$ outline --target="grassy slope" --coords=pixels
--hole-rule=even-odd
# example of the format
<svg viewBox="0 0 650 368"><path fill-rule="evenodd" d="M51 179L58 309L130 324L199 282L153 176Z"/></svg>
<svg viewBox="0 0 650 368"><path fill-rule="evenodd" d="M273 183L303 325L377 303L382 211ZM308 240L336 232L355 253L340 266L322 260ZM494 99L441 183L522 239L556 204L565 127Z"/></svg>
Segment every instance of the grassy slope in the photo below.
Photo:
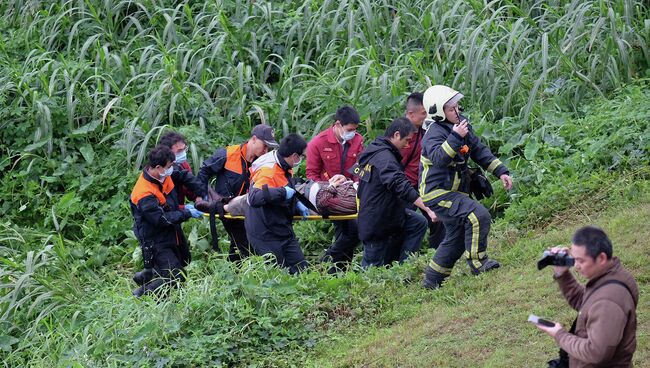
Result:
<svg viewBox="0 0 650 368"><path fill-rule="evenodd" d="M421 303L416 306L411 305L401 316L394 310L387 310L378 320L381 325L359 327L341 334L334 333L331 341L320 344L309 362L309 366L420 367L430 366L461 367L475 366L504 367L545 366L545 362L558 352L553 340L526 322L529 312L551 318L569 327L575 314L565 305L557 287L551 279L550 270L536 271L536 257L544 247L567 242L575 229L582 224L593 223L603 227L611 236L615 249L615 253L635 276L640 288L640 300L638 308L638 344L634 362L637 367L650 367L650 284L650 255L647 249L650 230L650 195L647 191L635 199L635 204L624 204L600 211L580 211L545 229L537 230L520 239L505 238L499 239L506 266L499 271L476 278L468 276L467 266L457 267L449 283L442 289L421 297ZM522 261L509 262L508 258L514 256ZM404 286L415 290L416 285Z"/></svg>

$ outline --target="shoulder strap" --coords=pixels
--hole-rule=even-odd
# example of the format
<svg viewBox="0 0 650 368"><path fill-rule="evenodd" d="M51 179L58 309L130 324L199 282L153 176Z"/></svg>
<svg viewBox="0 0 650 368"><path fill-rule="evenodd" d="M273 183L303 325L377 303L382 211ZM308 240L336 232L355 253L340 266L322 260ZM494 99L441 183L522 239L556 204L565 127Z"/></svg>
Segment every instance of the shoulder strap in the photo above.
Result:
<svg viewBox="0 0 650 368"><path fill-rule="evenodd" d="M621 281L617 280L607 280L601 284L596 287L591 293L587 299L583 300L582 306L583 305L584 305L589 298L590 297L599 289L609 284L617 284L622 286L629 292L635 306L636 308L637 304L634 299L633 294L629 286Z"/></svg>

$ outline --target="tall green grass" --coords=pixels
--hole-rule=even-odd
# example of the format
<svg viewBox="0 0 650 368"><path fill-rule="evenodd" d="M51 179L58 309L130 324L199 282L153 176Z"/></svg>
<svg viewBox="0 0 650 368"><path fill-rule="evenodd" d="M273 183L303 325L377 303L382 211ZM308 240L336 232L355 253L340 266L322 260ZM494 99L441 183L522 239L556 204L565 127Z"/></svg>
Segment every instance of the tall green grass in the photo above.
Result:
<svg viewBox="0 0 650 368"><path fill-rule="evenodd" d="M189 136L193 168L217 146L245 140L254 124L267 121L281 133L298 132L309 138L329 125L337 105L352 103L361 112L365 137L370 140L393 118L402 114L405 95L433 84L447 84L462 91L475 128L511 167L518 187L510 197L500 191L487 204L521 229L551 219L556 211L571 209L577 199L592 194L621 174L647 181L647 172L634 169L648 164L648 80L650 67L648 6L642 1L385 1L381 0L286 2L131 0L75 0L61 1L11 0L0 2L0 222L0 348L5 366L170 364L195 365L207 356L215 365L241 362L271 366L284 349L305 352L329 325L329 317L345 323L371 317L373 303L391 303L388 294L363 292L392 287L392 282L409 278L402 273L347 274L341 281L313 272L295 279L257 263L241 271L270 282L251 291L222 259L202 254L190 270L191 284L168 302L136 302L128 296L129 273L137 266L127 198L148 150L167 127L177 129ZM324 224L300 224L299 230L308 252L315 253L329 241ZM207 248L206 224L193 222L186 226L196 254ZM192 321L225 318L226 324L208 333ZM155 313L188 313L187 318L163 320ZM169 351L169 346L194 346L195 356L185 350ZM240 305L245 309L232 318L228 313ZM276 292L274 282L292 284ZM303 330L302 317L314 323ZM217 307L209 303L232 297ZM225 346L224 350L211 351L213 345ZM245 339L238 348L235 339Z"/></svg>

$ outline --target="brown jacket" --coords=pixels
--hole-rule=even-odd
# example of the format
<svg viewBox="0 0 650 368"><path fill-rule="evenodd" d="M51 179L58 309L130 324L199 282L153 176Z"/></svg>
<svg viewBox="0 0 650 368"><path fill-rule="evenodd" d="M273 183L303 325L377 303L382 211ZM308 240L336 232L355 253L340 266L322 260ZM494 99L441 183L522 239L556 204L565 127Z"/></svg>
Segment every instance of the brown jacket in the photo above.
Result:
<svg viewBox="0 0 650 368"><path fill-rule="evenodd" d="M632 357L636 347L636 305L638 301L638 287L632 275L622 267L618 258L614 257L608 270L600 276L590 280L584 286L578 283L571 272L566 272L561 276L557 278L561 291L570 305L579 312L577 319L575 334L570 333L563 329L558 332L555 338L558 343L570 356L570 368L613 367L632 367ZM602 284L610 280L617 280L626 284L630 291L622 285L615 283Z"/></svg>

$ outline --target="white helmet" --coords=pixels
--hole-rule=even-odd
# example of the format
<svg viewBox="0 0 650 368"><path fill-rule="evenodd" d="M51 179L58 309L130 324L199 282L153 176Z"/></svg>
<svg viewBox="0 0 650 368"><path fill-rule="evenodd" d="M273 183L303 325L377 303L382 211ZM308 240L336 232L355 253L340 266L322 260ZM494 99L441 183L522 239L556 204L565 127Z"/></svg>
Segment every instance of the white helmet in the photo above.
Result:
<svg viewBox="0 0 650 368"><path fill-rule="evenodd" d="M435 85L430 87L424 92L423 99L423 105L427 114L427 120L441 121L446 118L443 110L443 106L449 103L455 103L465 96L450 87L442 85Z"/></svg>

